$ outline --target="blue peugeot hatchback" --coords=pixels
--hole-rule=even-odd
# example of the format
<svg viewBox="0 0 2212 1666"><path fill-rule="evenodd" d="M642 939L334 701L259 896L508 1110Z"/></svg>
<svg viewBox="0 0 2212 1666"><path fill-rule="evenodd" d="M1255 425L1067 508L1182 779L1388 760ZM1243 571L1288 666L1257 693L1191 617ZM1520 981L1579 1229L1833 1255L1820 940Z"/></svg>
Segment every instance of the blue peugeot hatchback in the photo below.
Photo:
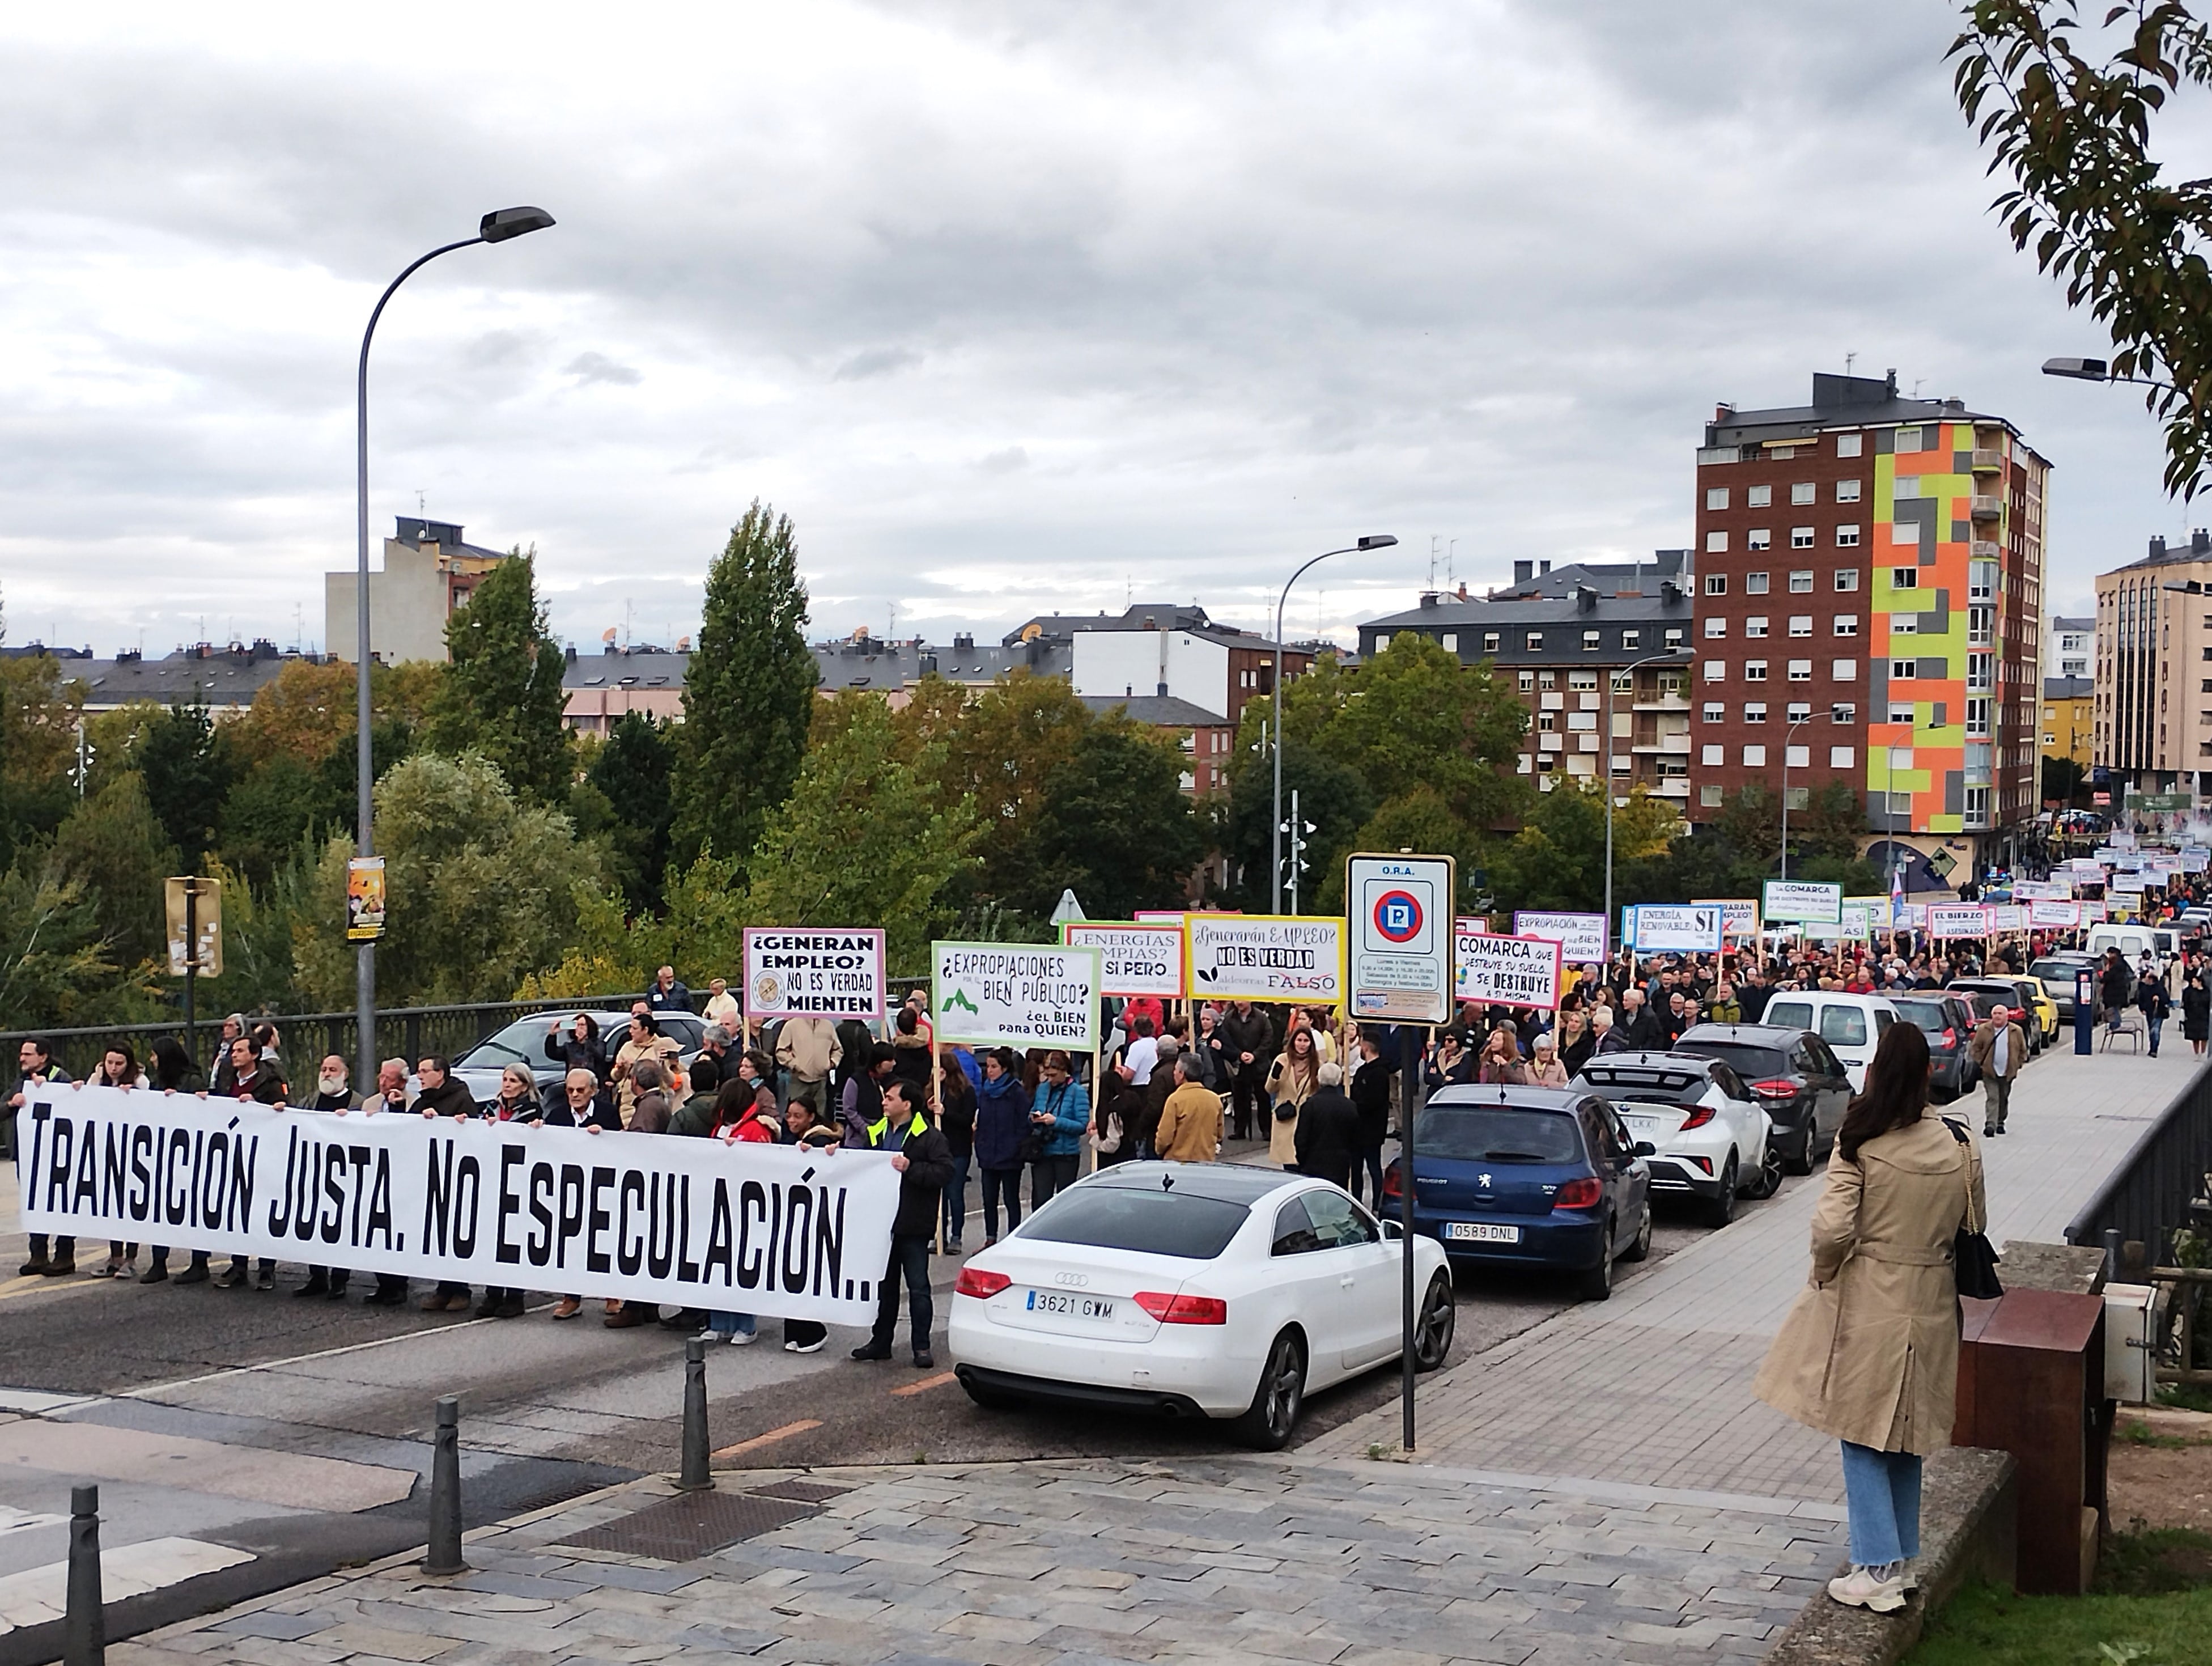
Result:
<svg viewBox="0 0 2212 1666"><path fill-rule="evenodd" d="M1649 1254L1653 1230L1646 1158L1653 1147L1635 1140L1607 1100L1580 1090L1463 1085L1443 1089L1429 1100L1416 1121L1413 1142L1416 1230L1439 1240L1452 1262L1575 1272L1583 1298L1602 1301L1611 1294L1614 1259L1640 1262ZM1385 1195L1395 1197L1401 1181L1396 1164L1386 1177Z"/></svg>

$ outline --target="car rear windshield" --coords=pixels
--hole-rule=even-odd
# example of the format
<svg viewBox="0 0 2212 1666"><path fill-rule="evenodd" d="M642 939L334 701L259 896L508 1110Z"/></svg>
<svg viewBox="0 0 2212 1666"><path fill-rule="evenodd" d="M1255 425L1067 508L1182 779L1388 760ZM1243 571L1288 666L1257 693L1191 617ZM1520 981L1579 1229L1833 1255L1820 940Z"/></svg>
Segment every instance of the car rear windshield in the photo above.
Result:
<svg viewBox="0 0 2212 1666"><path fill-rule="evenodd" d="M1814 1028L1813 1003L1806 1000L1778 999L1771 1000L1763 1015L1765 1022L1781 1027L1810 1029Z"/></svg>
<svg viewBox="0 0 2212 1666"><path fill-rule="evenodd" d="M1703 1070L1688 1071L1601 1065L1593 1062L1583 1070L1582 1079L1617 1102L1690 1105L1697 1104L1706 1090L1709 1079Z"/></svg>
<svg viewBox="0 0 2212 1666"><path fill-rule="evenodd" d="M1943 1002L1934 1000L1917 1000L1908 998L1893 997L1893 1003L1903 1016L1929 1034L1939 1035L1947 1029L1955 1027Z"/></svg>
<svg viewBox="0 0 2212 1666"><path fill-rule="evenodd" d="M1723 1061L1747 1081L1757 1081L1789 1074L1792 1069L1783 1050L1737 1043L1685 1041L1678 1043L1676 1050Z"/></svg>
<svg viewBox="0 0 2212 1666"><path fill-rule="evenodd" d="M1145 1252L1191 1260L1210 1260L1218 1256L1249 1216L1246 1204L1152 1186L1079 1186L1064 1194L1018 1229L1016 1235L1024 1239Z"/></svg>
<svg viewBox="0 0 2212 1666"><path fill-rule="evenodd" d="M2080 964L2052 959L2044 959L2033 963L2030 969L2031 974L2045 982L2047 987L2054 985L2070 990Z"/></svg>
<svg viewBox="0 0 2212 1666"><path fill-rule="evenodd" d="M1583 1152L1576 1117L1563 1112L1496 1105L1432 1104L1423 1110L1415 1128L1416 1154L1486 1162L1571 1163L1581 1160Z"/></svg>

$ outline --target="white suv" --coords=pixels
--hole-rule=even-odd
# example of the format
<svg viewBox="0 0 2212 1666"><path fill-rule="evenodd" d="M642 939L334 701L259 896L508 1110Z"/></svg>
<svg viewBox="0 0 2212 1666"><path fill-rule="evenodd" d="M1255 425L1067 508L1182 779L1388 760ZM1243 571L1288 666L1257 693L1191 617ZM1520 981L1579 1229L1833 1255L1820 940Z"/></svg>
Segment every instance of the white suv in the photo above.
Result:
<svg viewBox="0 0 2212 1666"><path fill-rule="evenodd" d="M1717 1227L1729 1224L1739 1195L1759 1199L1771 1195L1783 1178L1784 1154L1769 1138L1771 1125L1767 1114L1729 1064L1718 1060L1674 1053L1627 1052L1592 1056L1573 1083L1609 1099L1635 1138L1654 1147L1646 1158L1653 1195L1690 1194L1704 1201L1707 1221Z"/></svg>
<svg viewBox="0 0 2212 1666"><path fill-rule="evenodd" d="M1853 1093L1864 1091L1866 1070L1883 1033L1902 1018L1890 1000L1882 996L1830 991L1785 991L1774 994L1764 1010L1761 1021L1766 1025L1812 1031L1825 1041L1844 1067Z"/></svg>

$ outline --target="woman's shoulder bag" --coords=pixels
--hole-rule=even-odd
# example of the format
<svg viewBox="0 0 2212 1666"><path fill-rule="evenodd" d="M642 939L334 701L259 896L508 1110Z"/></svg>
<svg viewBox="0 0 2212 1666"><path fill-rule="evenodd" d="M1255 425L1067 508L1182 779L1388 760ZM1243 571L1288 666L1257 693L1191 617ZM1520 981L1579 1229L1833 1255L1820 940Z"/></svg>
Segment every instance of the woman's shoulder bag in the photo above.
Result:
<svg viewBox="0 0 2212 1666"><path fill-rule="evenodd" d="M1968 1206L1966 1218L1954 1237L1954 1275L1960 1297L1993 1300L2004 1293L1996 1270L2000 1259L1982 1228L1986 1223L1977 1224L1972 1218L1973 1172L1978 1164L1968 1133L1960 1123L1943 1117L1943 1125L1966 1152Z"/></svg>

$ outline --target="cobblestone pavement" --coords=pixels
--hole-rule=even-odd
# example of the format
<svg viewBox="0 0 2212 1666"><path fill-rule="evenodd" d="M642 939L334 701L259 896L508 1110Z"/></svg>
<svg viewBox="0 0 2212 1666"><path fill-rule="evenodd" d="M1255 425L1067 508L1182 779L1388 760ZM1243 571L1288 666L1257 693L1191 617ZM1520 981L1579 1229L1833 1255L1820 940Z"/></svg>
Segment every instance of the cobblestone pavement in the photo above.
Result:
<svg viewBox="0 0 2212 1666"><path fill-rule="evenodd" d="M1830 1507L1583 1483L1547 1484L1377 1462L1227 1458L1171 1461L1064 1460L1002 1465L807 1471L805 1481L842 1490L814 1515L684 1562L556 1543L669 1497L661 1480L632 1483L470 1536L467 1575L433 1579L407 1560L332 1578L110 1649L112 1666L182 1666L182 1663L575 1663L747 1658L779 1663L1086 1666L1091 1662L1338 1663L1340 1666L1442 1666L1458 1661L1540 1666L1600 1661L1664 1663L1757 1658L1839 1554L1838 1511ZM757 1493L790 1474L755 1471L739 1479Z"/></svg>

